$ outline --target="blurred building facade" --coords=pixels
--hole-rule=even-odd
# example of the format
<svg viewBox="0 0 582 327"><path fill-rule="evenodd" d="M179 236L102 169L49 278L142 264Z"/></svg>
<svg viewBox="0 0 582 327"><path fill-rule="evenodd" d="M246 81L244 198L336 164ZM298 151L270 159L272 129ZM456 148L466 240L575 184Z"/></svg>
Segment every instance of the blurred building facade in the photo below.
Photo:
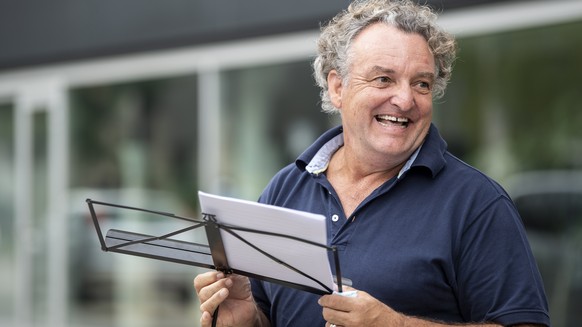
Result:
<svg viewBox="0 0 582 327"><path fill-rule="evenodd" d="M196 192L200 190L254 200L275 172L290 162L323 131L339 121L320 112L318 92L311 75L310 62L314 54L319 25L347 5L349 1L301 1L274 3L263 0L236 2L229 1L101 2L57 1L46 3L0 3L0 275L0 326L193 326L198 322L198 304L191 284L197 268L101 252L85 203L86 198L149 208L193 217L199 214ZM500 181L512 195L521 212L546 284L554 326L575 326L582 316L582 256L582 105L578 100L582 84L582 1L427 1L442 11L441 23L459 38L460 53L446 97L435 104L435 122L448 141L451 152ZM164 229L170 222L137 219L103 211L105 226L137 228L149 232ZM201 234L189 235L193 241L205 242Z"/></svg>

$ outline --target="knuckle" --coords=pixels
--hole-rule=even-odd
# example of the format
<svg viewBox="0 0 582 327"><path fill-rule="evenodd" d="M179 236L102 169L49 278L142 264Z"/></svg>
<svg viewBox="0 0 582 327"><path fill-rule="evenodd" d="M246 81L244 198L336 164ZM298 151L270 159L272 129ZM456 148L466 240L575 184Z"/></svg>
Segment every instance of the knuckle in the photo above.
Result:
<svg viewBox="0 0 582 327"><path fill-rule="evenodd" d="M196 276L195 277L193 281L195 288L199 289L203 287L207 282L207 277L204 275L206 274L200 274Z"/></svg>
<svg viewBox="0 0 582 327"><path fill-rule="evenodd" d="M198 292L201 287L200 275L199 277L199 275L195 277L193 281L193 285L196 290L197 290Z"/></svg>
<svg viewBox="0 0 582 327"><path fill-rule="evenodd" d="M199 297L201 302L206 302L211 298L214 293L209 287L205 287L199 290L198 295Z"/></svg>

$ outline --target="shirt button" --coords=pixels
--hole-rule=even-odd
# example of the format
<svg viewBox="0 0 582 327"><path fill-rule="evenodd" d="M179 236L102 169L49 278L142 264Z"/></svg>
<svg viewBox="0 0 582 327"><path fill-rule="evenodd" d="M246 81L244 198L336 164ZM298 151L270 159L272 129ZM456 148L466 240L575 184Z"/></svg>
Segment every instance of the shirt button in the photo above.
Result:
<svg viewBox="0 0 582 327"><path fill-rule="evenodd" d="M336 214L334 214L331 219L332 219L333 222L337 222L339 220L339 216Z"/></svg>

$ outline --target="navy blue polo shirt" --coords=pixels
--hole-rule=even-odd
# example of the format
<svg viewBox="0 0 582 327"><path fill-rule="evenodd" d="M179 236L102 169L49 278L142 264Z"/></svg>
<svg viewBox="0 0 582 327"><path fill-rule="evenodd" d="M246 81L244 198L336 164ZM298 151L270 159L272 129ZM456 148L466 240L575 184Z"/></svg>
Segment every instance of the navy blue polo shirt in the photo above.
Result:
<svg viewBox="0 0 582 327"><path fill-rule="evenodd" d="M540 275L529 246L521 220L510 198L500 186L482 173L459 160L446 150L446 144L433 124L421 148L398 175L378 188L362 202L350 217L345 217L339 198L324 173L332 153L343 144L342 127L337 127L326 132L293 163L281 170L271 181L260 198L259 202L321 214L327 217L328 243L338 247L343 276L352 280L354 288L365 291L394 309L404 314L447 322L495 322L506 325L518 323L537 323L549 325L548 308ZM252 280L252 288L255 301L271 320L272 326L324 326L321 307L316 303L320 296L274 284Z"/></svg>

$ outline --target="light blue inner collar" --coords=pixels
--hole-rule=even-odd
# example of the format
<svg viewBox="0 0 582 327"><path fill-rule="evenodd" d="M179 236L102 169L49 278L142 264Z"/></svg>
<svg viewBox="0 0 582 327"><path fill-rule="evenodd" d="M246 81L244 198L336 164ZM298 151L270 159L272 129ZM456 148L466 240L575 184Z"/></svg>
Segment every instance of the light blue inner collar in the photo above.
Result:
<svg viewBox="0 0 582 327"><path fill-rule="evenodd" d="M305 169L310 173L316 175L320 174L326 171L329 165L332 156L344 143L343 136L343 132L329 141L321 147L306 167ZM398 179L407 171L408 171L414 162L422 146L420 146L410 157L402 168L398 174Z"/></svg>

